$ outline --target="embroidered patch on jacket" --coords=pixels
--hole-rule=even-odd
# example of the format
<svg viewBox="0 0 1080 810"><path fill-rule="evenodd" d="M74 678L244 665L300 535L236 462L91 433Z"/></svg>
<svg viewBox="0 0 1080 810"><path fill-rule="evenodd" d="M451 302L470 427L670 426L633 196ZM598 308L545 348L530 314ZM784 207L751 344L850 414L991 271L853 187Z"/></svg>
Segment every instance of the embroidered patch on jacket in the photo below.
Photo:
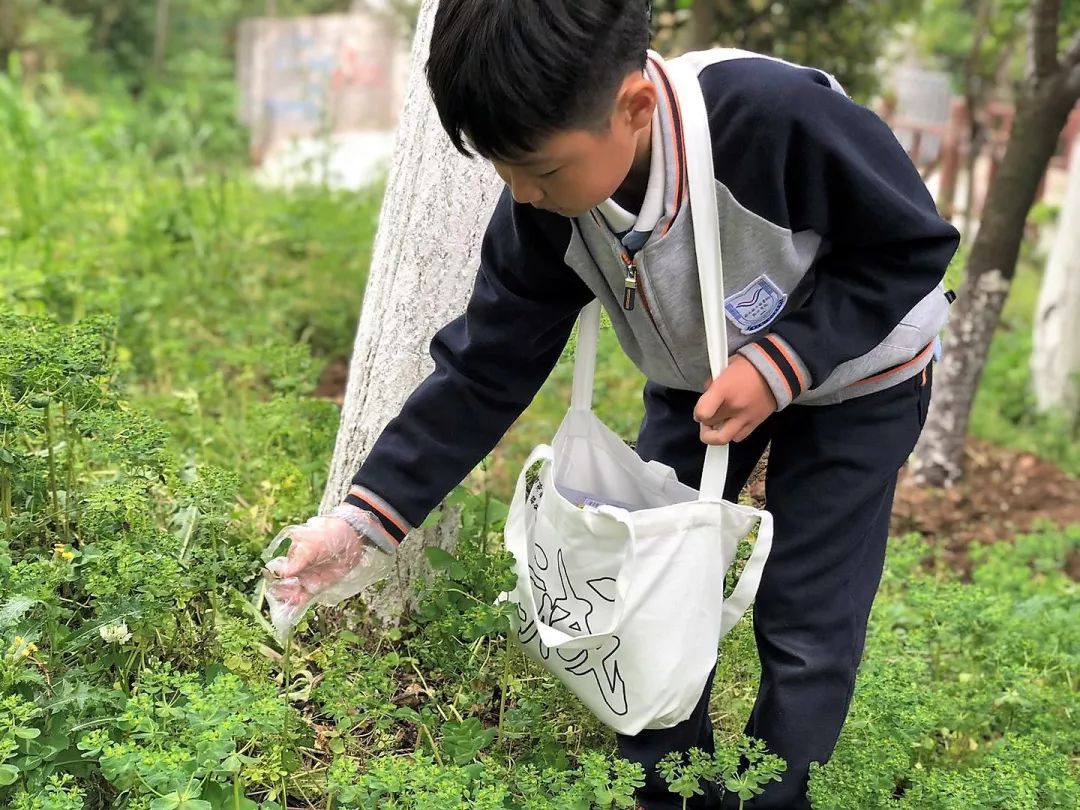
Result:
<svg viewBox="0 0 1080 810"><path fill-rule="evenodd" d="M744 334L753 334L768 326L780 313L786 304L788 296L763 273L741 290L725 299L725 314L739 329Z"/></svg>

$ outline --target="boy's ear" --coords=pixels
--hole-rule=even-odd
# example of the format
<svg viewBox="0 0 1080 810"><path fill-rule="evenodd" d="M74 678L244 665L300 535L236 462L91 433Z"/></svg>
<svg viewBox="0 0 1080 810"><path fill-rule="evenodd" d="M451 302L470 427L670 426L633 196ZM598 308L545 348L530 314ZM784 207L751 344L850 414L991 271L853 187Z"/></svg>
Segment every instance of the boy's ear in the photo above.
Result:
<svg viewBox="0 0 1080 810"><path fill-rule="evenodd" d="M642 129L650 124L652 116L657 104L657 95L655 87L648 78L640 74L631 74L624 81L619 91L615 105L616 115L624 120L634 130Z"/></svg>

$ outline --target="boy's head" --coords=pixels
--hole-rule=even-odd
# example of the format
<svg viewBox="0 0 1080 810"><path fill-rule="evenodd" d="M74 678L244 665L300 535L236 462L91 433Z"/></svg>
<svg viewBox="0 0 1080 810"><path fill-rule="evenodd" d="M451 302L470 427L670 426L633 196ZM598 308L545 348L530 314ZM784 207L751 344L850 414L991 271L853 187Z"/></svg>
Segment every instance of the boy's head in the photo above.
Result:
<svg viewBox="0 0 1080 810"><path fill-rule="evenodd" d="M427 70L428 82L443 125L457 149L468 156L471 149L490 160L517 200L568 216L579 216L609 197L625 179L641 149L656 103L656 91L643 72L650 37L647 0L441 0L435 19Z"/></svg>

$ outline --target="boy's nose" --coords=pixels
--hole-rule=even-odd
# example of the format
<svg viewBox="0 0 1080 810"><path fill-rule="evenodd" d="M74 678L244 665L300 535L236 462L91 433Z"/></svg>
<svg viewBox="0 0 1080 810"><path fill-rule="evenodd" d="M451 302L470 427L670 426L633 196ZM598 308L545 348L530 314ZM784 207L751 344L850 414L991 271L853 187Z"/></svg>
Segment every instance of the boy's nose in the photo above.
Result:
<svg viewBox="0 0 1080 810"><path fill-rule="evenodd" d="M510 185L511 193L515 201L520 204L534 204L538 202L543 198L543 194L535 184L533 184L512 179Z"/></svg>

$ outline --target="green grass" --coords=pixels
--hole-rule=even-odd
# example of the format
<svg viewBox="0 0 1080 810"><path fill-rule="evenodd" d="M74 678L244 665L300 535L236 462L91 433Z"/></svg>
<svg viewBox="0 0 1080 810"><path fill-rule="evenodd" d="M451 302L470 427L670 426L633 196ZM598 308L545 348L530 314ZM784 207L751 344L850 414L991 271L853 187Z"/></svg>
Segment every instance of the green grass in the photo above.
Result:
<svg viewBox="0 0 1080 810"><path fill-rule="evenodd" d="M253 187L242 165L207 168L197 151L163 157L141 147L139 110L117 107L89 128L61 93L31 102L0 78L0 315L7 330L0 354L0 805L17 810L142 810L181 806L188 810L280 810L288 793L291 808L448 808L544 810L629 806L634 771L615 759L613 739L560 686L506 642L505 615L490 603L510 582L500 545L501 509L481 492L466 496L460 552L426 588L420 610L405 627L385 633L368 629L357 603L308 616L300 626L287 656L249 605L265 545L281 525L306 518L319 503L340 414L333 404L310 396L323 364L350 351L377 217L379 193L275 192ZM914 538L893 540L851 715L832 762L813 776L815 808L1069 808L1077 806L1078 587L1061 572L1080 548L1079 530L1047 527L1026 537L974 550L974 583L963 583ZM977 407L975 428L1071 462L1059 434L1032 416L1011 377L1023 349L1002 329ZM569 353L490 461L489 492L504 499L518 467L531 446L550 439L566 408L572 367ZM711 706L720 745L731 752L753 700L758 672L751 624L744 620L724 642ZM641 378L604 329L597 378L597 413L629 440L641 423ZM1009 303L1007 326L1029 311L1035 278L1024 271Z"/></svg>

